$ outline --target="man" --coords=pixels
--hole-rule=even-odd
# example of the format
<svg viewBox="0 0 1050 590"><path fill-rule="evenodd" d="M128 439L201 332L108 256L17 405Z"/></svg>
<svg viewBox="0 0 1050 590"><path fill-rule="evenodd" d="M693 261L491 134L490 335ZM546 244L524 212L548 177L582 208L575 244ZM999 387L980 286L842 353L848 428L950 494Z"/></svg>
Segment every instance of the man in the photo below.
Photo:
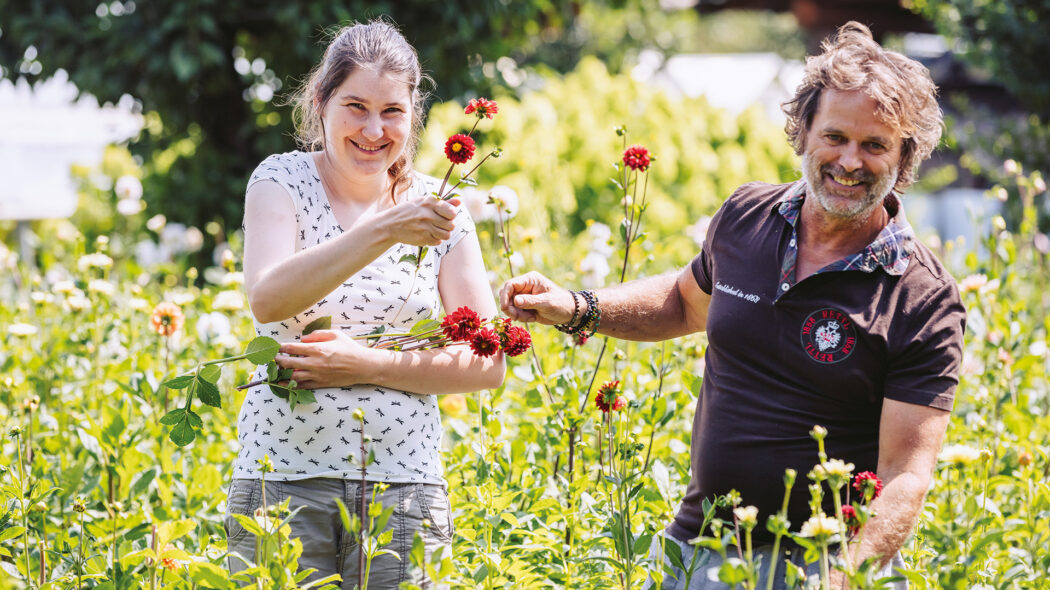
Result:
<svg viewBox="0 0 1050 590"><path fill-rule="evenodd" d="M681 547L687 565L694 548L686 542L701 533L701 500L736 489L745 504L759 507L759 523L780 509L784 469L792 468L802 475L792 494L788 515L794 531L810 516L806 475L817 461L816 443L808 435L815 424L827 428L827 456L853 462L856 471L876 471L885 488L871 506L875 513L849 548L852 564L875 557L887 576L900 561L898 550L915 526L949 419L960 362L965 313L954 280L916 237L905 219L899 193L914 181L917 165L929 156L940 137L942 123L934 85L923 65L875 44L867 27L850 22L807 63L805 79L786 107L788 136L803 162L803 180L778 186L754 183L741 186L713 217L702 252L681 273L640 280L578 297L535 272L509 280L500 291L501 306L511 318L548 324L579 324L595 303L600 311L599 332L619 339L656 341L707 329L709 339L703 384L696 408L691 443L691 481L676 518L664 533ZM718 555L707 552L700 555L690 588L725 588L711 580L706 569L717 571ZM762 524L755 528L756 544L772 542ZM668 579L663 588L683 588L683 579ZM843 587L842 574L834 574L831 583ZM797 549L789 558L803 565ZM766 546L765 567L773 559ZM834 513L827 496L824 511Z"/></svg>

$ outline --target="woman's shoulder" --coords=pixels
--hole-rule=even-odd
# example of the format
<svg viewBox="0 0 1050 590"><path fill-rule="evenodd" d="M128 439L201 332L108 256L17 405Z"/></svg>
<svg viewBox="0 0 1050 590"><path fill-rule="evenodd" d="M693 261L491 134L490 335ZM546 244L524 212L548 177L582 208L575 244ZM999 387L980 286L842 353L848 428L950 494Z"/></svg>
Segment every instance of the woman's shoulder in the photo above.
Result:
<svg viewBox="0 0 1050 590"><path fill-rule="evenodd" d="M312 173L313 165L310 160L311 154L307 152L296 151L282 153L272 154L264 159L256 168L252 175L253 177L281 173L288 176L299 176L305 173Z"/></svg>

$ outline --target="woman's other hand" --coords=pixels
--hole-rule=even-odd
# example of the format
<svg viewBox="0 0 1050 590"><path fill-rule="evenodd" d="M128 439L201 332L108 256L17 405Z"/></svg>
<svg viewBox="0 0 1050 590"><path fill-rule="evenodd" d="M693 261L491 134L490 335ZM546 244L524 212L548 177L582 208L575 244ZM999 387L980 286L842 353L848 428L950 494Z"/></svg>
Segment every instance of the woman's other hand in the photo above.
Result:
<svg viewBox="0 0 1050 590"><path fill-rule="evenodd" d="M275 360L280 367L293 369L292 378L300 389L315 389L327 387L345 387L374 381L370 371L376 364L372 356L380 351L363 346L350 337L338 330L319 330L303 336L299 343L283 343Z"/></svg>

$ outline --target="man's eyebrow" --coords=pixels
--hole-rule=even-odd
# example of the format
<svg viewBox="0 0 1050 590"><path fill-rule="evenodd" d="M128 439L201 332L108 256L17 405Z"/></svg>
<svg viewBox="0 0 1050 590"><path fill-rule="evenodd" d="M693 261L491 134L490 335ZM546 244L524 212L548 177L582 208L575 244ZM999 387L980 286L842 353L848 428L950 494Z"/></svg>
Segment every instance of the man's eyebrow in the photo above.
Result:
<svg viewBox="0 0 1050 590"><path fill-rule="evenodd" d="M866 142L870 141L879 143L885 146L891 146L895 144L890 138L879 135L872 135L864 138ZM822 133L828 133L846 136L847 134L839 128L832 126L826 126L819 131Z"/></svg>

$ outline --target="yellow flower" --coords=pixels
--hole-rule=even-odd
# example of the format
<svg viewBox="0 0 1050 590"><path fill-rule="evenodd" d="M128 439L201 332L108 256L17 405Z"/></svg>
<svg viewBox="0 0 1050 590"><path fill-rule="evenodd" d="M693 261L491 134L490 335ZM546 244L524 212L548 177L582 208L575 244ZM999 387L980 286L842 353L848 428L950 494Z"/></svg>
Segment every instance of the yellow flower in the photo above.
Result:
<svg viewBox="0 0 1050 590"><path fill-rule="evenodd" d="M940 460L960 466L968 465L976 461L980 456L980 450L966 445L956 444L958 445L949 445L943 448L939 456Z"/></svg>
<svg viewBox="0 0 1050 590"><path fill-rule="evenodd" d="M439 406L443 414L454 417L456 417L464 413L466 409L466 398L461 394L448 394L439 397Z"/></svg>

